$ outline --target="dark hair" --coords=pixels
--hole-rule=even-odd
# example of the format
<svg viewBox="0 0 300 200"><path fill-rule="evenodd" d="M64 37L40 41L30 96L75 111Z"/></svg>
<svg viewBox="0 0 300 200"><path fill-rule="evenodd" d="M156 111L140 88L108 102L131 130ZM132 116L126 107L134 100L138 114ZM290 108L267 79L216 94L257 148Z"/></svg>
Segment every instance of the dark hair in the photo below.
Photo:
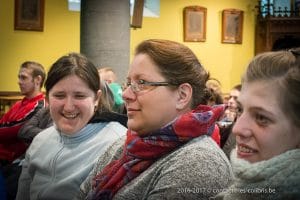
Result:
<svg viewBox="0 0 300 200"><path fill-rule="evenodd" d="M32 77L34 78L38 76L41 76L42 80L41 78L40 88L42 88L45 80L46 74L46 73L43 66L39 63L32 61L27 61L23 63L22 63L20 67L21 68L31 69L32 71Z"/></svg>
<svg viewBox="0 0 300 200"><path fill-rule="evenodd" d="M221 83L218 79L210 77L207 81L206 83L206 87L209 89L213 89L213 90L221 95L222 95L221 87Z"/></svg>
<svg viewBox="0 0 300 200"><path fill-rule="evenodd" d="M184 45L173 41L156 39L149 39L151 40L146 40L139 44L136 49L135 55L140 54L144 54L148 55L153 62L157 65L163 77L169 82L173 84L178 86L183 83L188 83L192 86L193 92L192 104L192 108L194 108L200 104L205 104L206 102L205 94L206 82L209 78L209 74L204 69L194 53L190 49Z"/></svg>
<svg viewBox="0 0 300 200"><path fill-rule="evenodd" d="M208 104L208 105L212 103L213 103L213 105L223 104L223 99L221 95L217 92L211 88L207 88L206 91L205 95L206 94L205 98L206 100L206 104Z"/></svg>
<svg viewBox="0 0 300 200"><path fill-rule="evenodd" d="M271 81L278 89L278 94L279 104L281 108L287 115L290 119L296 126L300 127L300 66L300 48L299 48L286 51L268 52L257 55L250 63L245 74L242 79L242 83L247 82L258 81L256 80Z"/></svg>
<svg viewBox="0 0 300 200"><path fill-rule="evenodd" d="M95 94L97 94L97 93L100 88L100 78L97 69L93 63L87 59L84 55L77 53L70 53L70 54L63 56L56 61L51 67L48 73L48 76L46 82L45 81L46 94L48 97L49 92L56 83L61 80L67 76L71 75L75 75L82 79Z"/></svg>

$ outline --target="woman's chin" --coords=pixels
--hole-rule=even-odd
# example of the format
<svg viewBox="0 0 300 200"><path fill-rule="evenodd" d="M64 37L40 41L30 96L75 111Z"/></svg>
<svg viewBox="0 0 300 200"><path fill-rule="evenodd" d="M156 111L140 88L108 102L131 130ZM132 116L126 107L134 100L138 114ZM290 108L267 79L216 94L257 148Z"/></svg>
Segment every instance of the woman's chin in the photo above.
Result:
<svg viewBox="0 0 300 200"><path fill-rule="evenodd" d="M70 126L64 126L60 128L58 129L60 129L62 133L69 135L71 135L76 133L80 130L79 129L74 127L75 126L71 127L73 126L69 127Z"/></svg>
<svg viewBox="0 0 300 200"><path fill-rule="evenodd" d="M245 160L251 163L259 162L260 160L258 158L257 153L245 153L237 152L237 157L241 159Z"/></svg>

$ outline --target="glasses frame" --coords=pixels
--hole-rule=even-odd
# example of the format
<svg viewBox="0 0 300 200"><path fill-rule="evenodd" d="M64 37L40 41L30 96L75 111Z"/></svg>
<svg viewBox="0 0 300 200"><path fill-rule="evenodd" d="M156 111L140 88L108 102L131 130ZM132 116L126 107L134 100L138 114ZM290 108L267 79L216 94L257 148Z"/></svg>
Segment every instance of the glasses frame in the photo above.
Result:
<svg viewBox="0 0 300 200"><path fill-rule="evenodd" d="M147 86L155 86L153 87L162 86L166 86L175 85L169 82L154 82L144 81L139 83L137 82L129 82L126 84L128 88L129 86L130 88L134 93L138 93L145 90L145 89L142 87L146 85Z"/></svg>

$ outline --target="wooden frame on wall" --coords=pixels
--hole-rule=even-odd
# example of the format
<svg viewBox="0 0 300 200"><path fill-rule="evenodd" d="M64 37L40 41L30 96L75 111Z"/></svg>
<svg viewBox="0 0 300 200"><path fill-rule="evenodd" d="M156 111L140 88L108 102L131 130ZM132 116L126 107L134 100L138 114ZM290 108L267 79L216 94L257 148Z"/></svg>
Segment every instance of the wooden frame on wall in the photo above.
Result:
<svg viewBox="0 0 300 200"><path fill-rule="evenodd" d="M234 9L226 9L222 11L222 43L240 44L242 43L242 39L243 33L242 35L243 27L243 12L242 10Z"/></svg>
<svg viewBox="0 0 300 200"><path fill-rule="evenodd" d="M44 21L44 7L45 3L44 0L15 0L15 14L14 29L17 30L38 31L43 31Z"/></svg>
<svg viewBox="0 0 300 200"><path fill-rule="evenodd" d="M185 7L183 11L184 39L185 42L204 42L206 39L206 16L207 10L205 7L197 6L187 6L189 7Z"/></svg>
<svg viewBox="0 0 300 200"><path fill-rule="evenodd" d="M143 15L144 1L145 0L135 0L134 3L133 13L132 18L131 27L136 28L142 28Z"/></svg>

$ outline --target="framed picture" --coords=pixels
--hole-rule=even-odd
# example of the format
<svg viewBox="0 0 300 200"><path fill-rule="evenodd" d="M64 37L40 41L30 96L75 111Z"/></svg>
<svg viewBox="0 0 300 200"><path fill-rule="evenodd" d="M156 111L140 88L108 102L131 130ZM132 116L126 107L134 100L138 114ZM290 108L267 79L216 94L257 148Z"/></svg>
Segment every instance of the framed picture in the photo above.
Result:
<svg viewBox="0 0 300 200"><path fill-rule="evenodd" d="M183 13L184 36L184 41L187 42L204 42L206 39L206 18L207 10L205 7L195 6L189 6L184 8Z"/></svg>
<svg viewBox="0 0 300 200"><path fill-rule="evenodd" d="M17 30L40 31L43 31L44 19L44 0L15 0L15 14L14 29Z"/></svg>
<svg viewBox="0 0 300 200"><path fill-rule="evenodd" d="M228 43L237 44L241 44L242 42L243 19L243 12L242 10L232 9L226 9L222 11L222 43Z"/></svg>

